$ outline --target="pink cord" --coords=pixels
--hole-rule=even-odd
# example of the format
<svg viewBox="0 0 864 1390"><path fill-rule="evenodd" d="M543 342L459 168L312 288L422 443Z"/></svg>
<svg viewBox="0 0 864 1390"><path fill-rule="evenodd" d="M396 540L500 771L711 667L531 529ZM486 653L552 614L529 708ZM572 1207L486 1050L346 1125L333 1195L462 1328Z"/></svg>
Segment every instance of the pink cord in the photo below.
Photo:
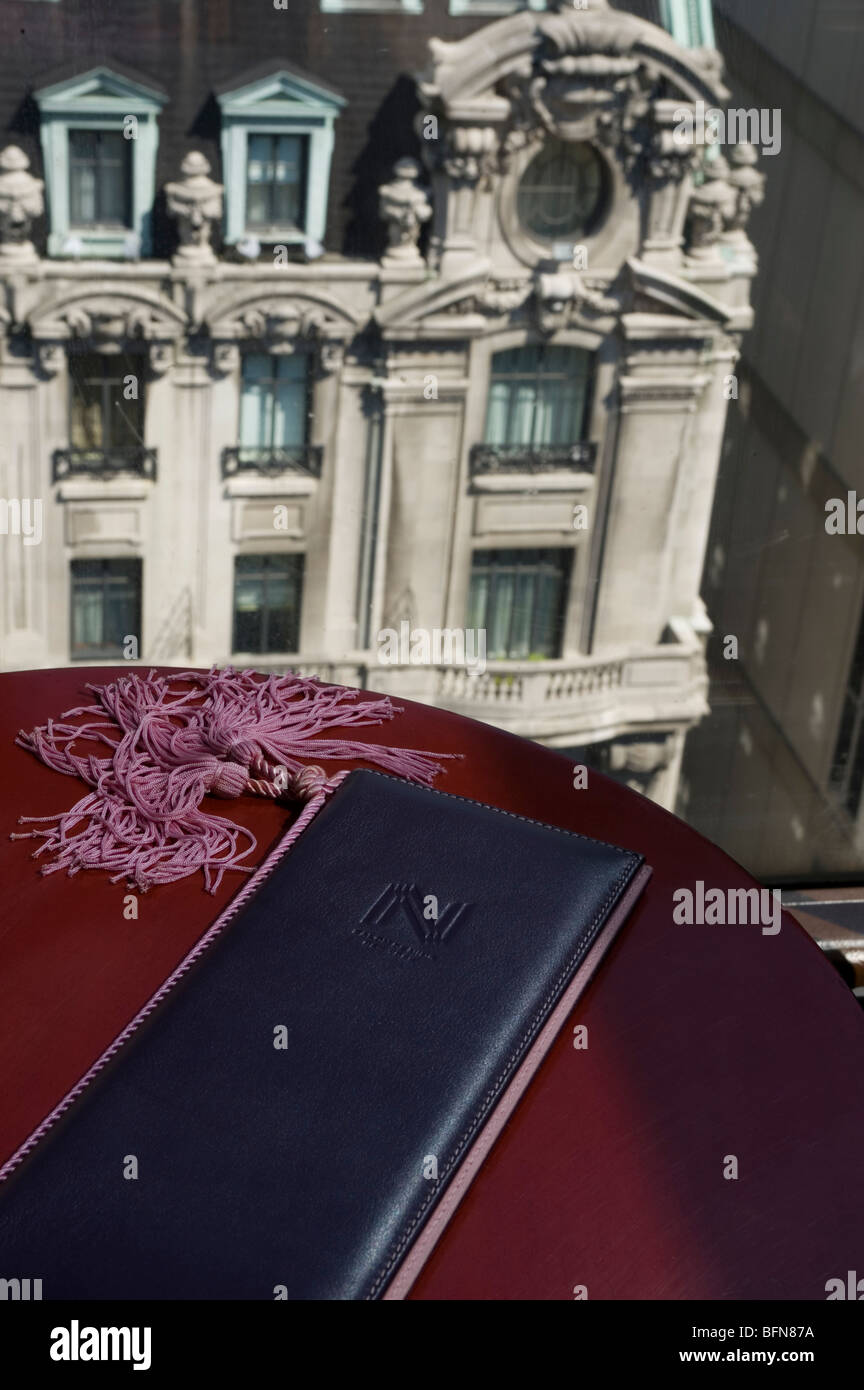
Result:
<svg viewBox="0 0 864 1390"><path fill-rule="evenodd" d="M275 676L215 667L208 673L184 672L165 676L128 674L105 686L87 685L97 703L68 710L60 720L18 735L16 742L58 772L81 779L91 790L67 811L44 817L19 817L19 822L47 825L11 836L43 840L33 857L47 851L53 858L41 868L44 874L65 868L70 877L83 869L106 869L114 882L127 879L140 891L202 871L206 890L216 892L225 871L254 872L246 861L258 846L251 830L200 808L205 794L230 799L244 794L309 802L328 783L325 772L307 759L362 760L428 786L442 770L442 760L455 756L318 736L328 728L380 724L402 711L386 697L357 702L359 691L293 675ZM72 746L90 743L108 747L108 755L75 753Z"/></svg>

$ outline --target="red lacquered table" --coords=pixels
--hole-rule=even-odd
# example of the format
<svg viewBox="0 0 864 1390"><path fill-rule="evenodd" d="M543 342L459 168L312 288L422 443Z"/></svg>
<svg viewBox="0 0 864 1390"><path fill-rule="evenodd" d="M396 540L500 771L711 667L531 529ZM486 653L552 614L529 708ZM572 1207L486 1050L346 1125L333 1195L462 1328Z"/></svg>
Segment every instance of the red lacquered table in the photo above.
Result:
<svg viewBox="0 0 864 1390"><path fill-rule="evenodd" d="M587 789L574 790L571 764L562 756L482 724L405 701L404 712L389 724L361 732L370 741L461 753L437 785L475 799L643 852L655 872L645 894L499 1141L413 1291L417 1299L571 1299L578 1285L593 1299L825 1299L825 1282L859 1268L864 1250L864 1211L859 1197L864 1150L864 1020L852 996L802 928L786 914L779 935L763 935L757 926L684 926L673 923L673 892L698 880L722 890L755 882L721 851L656 805L592 771ZM124 888L98 873L40 876L30 854L36 842L8 840L19 814L44 815L72 806L82 789L14 745L14 735L89 699L83 682L105 683L121 672L78 668L0 675L0 775L4 791L0 825L0 1162L12 1153L139 1009L237 891L240 877L228 874L216 895L205 894L197 877L140 897L138 921L123 915ZM284 806L242 797L229 813L257 834L261 859L291 820ZM587 1048L573 1048L575 1024L587 1025Z"/></svg>

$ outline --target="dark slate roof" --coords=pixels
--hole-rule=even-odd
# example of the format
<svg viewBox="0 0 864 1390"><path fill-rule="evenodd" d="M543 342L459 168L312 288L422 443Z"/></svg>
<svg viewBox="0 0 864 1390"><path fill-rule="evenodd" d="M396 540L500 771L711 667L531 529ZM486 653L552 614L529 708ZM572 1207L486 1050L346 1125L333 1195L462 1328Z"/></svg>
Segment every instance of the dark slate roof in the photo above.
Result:
<svg viewBox="0 0 864 1390"><path fill-rule="evenodd" d="M304 82L311 83L341 100L346 100L344 93L338 90L319 75L308 72L287 61L280 59L272 59L241 72L227 81L214 86L214 95L225 95L255 83L284 72Z"/></svg>
<svg viewBox="0 0 864 1390"><path fill-rule="evenodd" d="M191 148L201 149L220 178L220 112L215 95L279 68L293 71L343 96L347 102L336 121L326 241L327 250L352 256L377 256L383 247L383 231L377 215L377 190L401 155L419 153L413 123L419 104L412 76L427 65L429 37L456 40L490 22L490 16L450 16L448 0L424 0L423 13L365 12L322 15L319 0L289 0L288 10L275 10L270 0L63 0L57 4L35 4L19 0L0 0L0 143L13 142L25 148L37 177L42 171L38 110L33 91L103 64L132 80L163 88L168 96L159 118L157 188L176 176L182 159ZM154 230L157 256L170 251L171 230L157 203ZM617 0L616 7L642 13L658 0Z"/></svg>

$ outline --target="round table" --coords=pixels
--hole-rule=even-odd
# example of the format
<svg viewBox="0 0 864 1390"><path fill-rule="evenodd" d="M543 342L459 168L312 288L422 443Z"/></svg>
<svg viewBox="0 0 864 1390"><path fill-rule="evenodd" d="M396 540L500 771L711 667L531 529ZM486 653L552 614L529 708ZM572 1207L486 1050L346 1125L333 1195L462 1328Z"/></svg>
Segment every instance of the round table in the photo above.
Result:
<svg viewBox="0 0 864 1390"><path fill-rule="evenodd" d="M786 914L778 935L763 934L758 926L676 925L673 892L701 881L714 888L752 887L755 881L721 851L665 810L594 771L577 789L569 759L489 726L407 701L391 723L358 732L366 740L463 754L437 783L450 791L642 852L654 871L648 887L498 1142L411 1294L416 1299L570 1299L581 1285L590 1299L825 1299L825 1283L859 1267L864 1249L864 1211L857 1200L864 1152L864 1019L854 998L804 930ZM0 827L0 1162L11 1154L134 1015L238 890L239 876L228 874L215 896L204 892L199 875L140 897L137 921L124 916L125 887L98 873L40 875L30 855L37 842L9 840L19 814L44 815L72 806L82 789L14 745L14 735L89 699L83 683L111 681L119 668L75 668L0 675L0 772L4 789ZM244 797L231 805L231 816L255 832L260 861L292 818L287 807ZM587 1026L587 1047L574 1047L575 1024Z"/></svg>

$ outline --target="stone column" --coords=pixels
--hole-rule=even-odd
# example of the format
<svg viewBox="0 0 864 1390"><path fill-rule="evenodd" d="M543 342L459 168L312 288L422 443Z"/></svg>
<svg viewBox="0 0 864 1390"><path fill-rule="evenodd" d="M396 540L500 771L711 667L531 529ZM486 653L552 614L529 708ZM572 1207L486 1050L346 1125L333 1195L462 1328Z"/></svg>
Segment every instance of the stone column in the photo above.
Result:
<svg viewBox="0 0 864 1390"><path fill-rule="evenodd" d="M729 342L718 346L712 361L705 369L711 374L692 422L686 466L680 471L670 532L667 603L669 613L689 619L693 616L699 593L709 530L717 474L729 403L726 392L727 377L735 372L737 348Z"/></svg>
<svg viewBox="0 0 864 1390"><path fill-rule="evenodd" d="M491 179L497 154L498 134L493 125L452 125L447 132L436 183L436 196L441 199L444 212L441 228L441 272L445 277L454 276L478 258L478 241L483 236L486 209L490 196Z"/></svg>
<svg viewBox="0 0 864 1390"><path fill-rule="evenodd" d="M321 612L321 652L339 658L362 647L362 633L359 629L357 588L361 578L361 546L364 528L371 525L372 518L366 516L366 474L371 421L365 408L365 390L369 375L365 370L350 367L330 377L327 384L327 426L325 475L329 478L329 492L322 500L322 507L329 520L326 599Z"/></svg>
<svg viewBox="0 0 864 1390"><path fill-rule="evenodd" d="M169 363L163 353L147 381L147 444L158 449L158 480L147 501L145 512L144 600L142 657L146 660L194 662L196 641L206 624L208 603L213 604L212 577L208 572L212 488L216 470L211 447L208 377L205 358L187 356L183 343L168 348ZM204 660L212 659L208 640L202 641L199 649Z"/></svg>
<svg viewBox="0 0 864 1390"><path fill-rule="evenodd" d="M37 360L10 356L5 346L0 366L0 417L4 424L0 436L0 497L6 504L6 534L0 534L0 588L5 600L0 606L0 667L11 670L68 663L68 603L58 604L52 596L68 590L64 556L63 507L55 505L51 483L51 454L65 442L65 371L57 375L42 372Z"/></svg>
<svg viewBox="0 0 864 1390"><path fill-rule="evenodd" d="M322 345L311 351L317 377L314 388L313 431L310 442L323 446L324 467L306 506L305 554L302 648L311 653L341 657L353 640L346 644L345 615L352 612L356 571L351 572L340 553L339 542L346 550L350 545L343 516L337 517L344 470L350 467L360 473L356 433L350 448L346 439L343 449L339 448L340 420L340 367L337 344L330 343L325 354ZM332 647L329 637L334 618L342 640ZM325 368L324 361L331 362L331 370Z"/></svg>
<svg viewBox="0 0 864 1390"><path fill-rule="evenodd" d="M680 102L664 98L654 103L653 112L657 127L648 163L648 181L649 199L646 232L640 255L645 262L666 269L677 269L681 263L685 219L692 189L692 174L697 155L692 145L682 145L675 137L676 120L683 108Z"/></svg>
<svg viewBox="0 0 864 1390"><path fill-rule="evenodd" d="M693 424L699 398L708 378L688 368L677 366L661 373L624 375L619 382L619 417L612 484L607 509L604 547L594 631L594 652L637 644L654 644L659 640L669 615L667 608L667 558L676 541L676 528L690 523L674 514L679 469L688 465Z"/></svg>

